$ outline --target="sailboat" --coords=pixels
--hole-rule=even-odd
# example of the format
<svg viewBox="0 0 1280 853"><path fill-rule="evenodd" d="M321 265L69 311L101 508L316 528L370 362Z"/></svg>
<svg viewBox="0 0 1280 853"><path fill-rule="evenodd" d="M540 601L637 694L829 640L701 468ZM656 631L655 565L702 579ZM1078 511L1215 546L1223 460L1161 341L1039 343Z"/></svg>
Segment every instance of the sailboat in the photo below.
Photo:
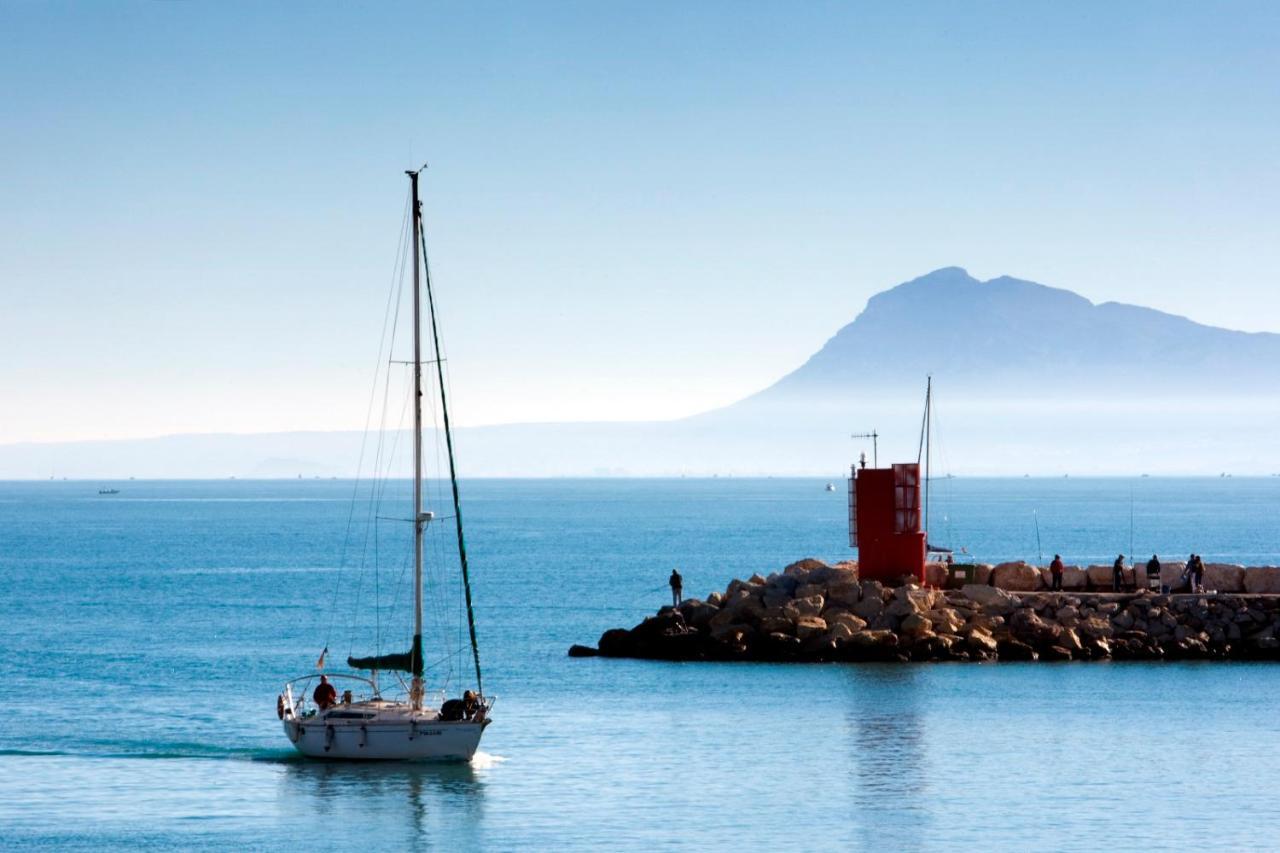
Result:
<svg viewBox="0 0 1280 853"><path fill-rule="evenodd" d="M491 722L492 698L484 696L463 533L463 523L434 302L426 257L419 187L420 170L410 171L413 257L413 400L414 404L413 469L414 587L414 624L408 652L347 658L350 669L370 672L369 676L322 672L327 647L313 672L287 681L277 698L277 714L285 734L300 754L315 758L369 760L470 760L478 748L483 732ZM460 699L427 701L424 677L423 635L424 533L436 516L423 508L423 377L421 304L421 278L426 279L426 295L443 426L446 443L455 522L476 686ZM407 673L411 678L406 697L384 697L378 679L379 672Z"/></svg>

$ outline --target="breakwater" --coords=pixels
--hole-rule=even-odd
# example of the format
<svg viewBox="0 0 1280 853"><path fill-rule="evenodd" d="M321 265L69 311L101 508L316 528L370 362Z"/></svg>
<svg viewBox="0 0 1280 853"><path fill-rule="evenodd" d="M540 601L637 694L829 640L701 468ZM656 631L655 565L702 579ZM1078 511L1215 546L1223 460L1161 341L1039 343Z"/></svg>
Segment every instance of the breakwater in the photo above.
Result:
<svg viewBox="0 0 1280 853"><path fill-rule="evenodd" d="M986 567L985 582L946 589L911 584L895 587L858 579L856 563L829 564L804 559L775 574L733 580L724 591L663 608L634 627L607 630L595 647L573 646L569 655L675 660L774 661L910 661L1246 659L1280 661L1280 596L1266 592L1220 591L1186 594L1097 589L1088 569L1071 578L1080 588L1054 593L1043 588L1048 579L1038 568L1019 562ZM1239 570L1241 588L1280 583L1279 568L1217 570L1234 578ZM1110 585L1112 569L1108 565L1097 586ZM1002 583L1028 589L1002 589Z"/></svg>

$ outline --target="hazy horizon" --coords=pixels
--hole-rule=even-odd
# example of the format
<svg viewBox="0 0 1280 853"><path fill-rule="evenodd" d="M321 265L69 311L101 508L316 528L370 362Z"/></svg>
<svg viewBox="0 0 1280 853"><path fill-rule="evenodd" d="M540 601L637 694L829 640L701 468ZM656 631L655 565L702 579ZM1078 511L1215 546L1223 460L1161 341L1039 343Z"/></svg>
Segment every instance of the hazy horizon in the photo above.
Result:
<svg viewBox="0 0 1280 853"><path fill-rule="evenodd" d="M289 8L247 4L5 4L0 31L5 171L0 199L0 400L0 444L205 433L359 429L366 413L404 200L403 170L430 161L424 183L428 235L459 424L668 421L726 407L785 376L859 313L873 294L929 270L958 263L980 278L1013 275L1078 292L1092 301L1144 305L1225 328L1280 331L1280 242L1274 240L1277 173L1280 8L1261 2L1172 6L1154 3L1019 7L931 2L896 8L871 5L597 4L569 2L533 7L492 4Z"/></svg>

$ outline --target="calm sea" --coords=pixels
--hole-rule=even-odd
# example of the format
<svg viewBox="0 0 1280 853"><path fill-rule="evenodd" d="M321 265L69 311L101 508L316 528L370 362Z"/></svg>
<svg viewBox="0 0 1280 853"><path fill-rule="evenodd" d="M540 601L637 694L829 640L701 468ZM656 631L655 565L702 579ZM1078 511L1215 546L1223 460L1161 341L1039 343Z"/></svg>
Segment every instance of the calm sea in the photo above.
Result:
<svg viewBox="0 0 1280 853"><path fill-rule="evenodd" d="M404 484L395 483L376 507L344 481L244 482L0 483L0 682L6 698L0 730L0 848L465 849L1274 849L1280 846L1279 666L1246 664L735 665L568 659L569 644L594 641L608 627L633 624L666 600L666 574L679 566L689 592L702 595L735 577L772 571L799 557L847 558L844 484L794 479L473 481L463 483L486 691L499 699L479 757L471 766L367 766L296 759L275 718L275 698L283 680L308 671L327 644L332 658L405 646L409 603ZM936 487L930 538L992 561L1060 552L1070 562L1110 562L1118 552L1181 558L1194 549L1213 561L1280 564L1280 479L954 480ZM448 507L436 498L429 617L433 684L456 694L468 684L462 609L447 551Z"/></svg>

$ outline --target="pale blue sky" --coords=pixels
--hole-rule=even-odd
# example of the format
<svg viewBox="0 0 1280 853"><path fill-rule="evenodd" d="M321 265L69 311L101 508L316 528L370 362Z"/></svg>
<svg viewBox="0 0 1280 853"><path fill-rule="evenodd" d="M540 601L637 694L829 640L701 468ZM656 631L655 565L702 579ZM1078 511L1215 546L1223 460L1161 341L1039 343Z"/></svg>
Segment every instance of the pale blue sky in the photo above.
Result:
<svg viewBox="0 0 1280 853"><path fill-rule="evenodd" d="M1075 290L1092 299L1137 302L1232 328L1279 331L1280 3L512 3L508 4L0 3L0 441L142 436L174 432L358 428L362 422L404 200L403 168L429 159L425 208L461 422L679 417L739 399L798 365L879 290L943 265L962 265L981 278L1009 274Z"/></svg>

